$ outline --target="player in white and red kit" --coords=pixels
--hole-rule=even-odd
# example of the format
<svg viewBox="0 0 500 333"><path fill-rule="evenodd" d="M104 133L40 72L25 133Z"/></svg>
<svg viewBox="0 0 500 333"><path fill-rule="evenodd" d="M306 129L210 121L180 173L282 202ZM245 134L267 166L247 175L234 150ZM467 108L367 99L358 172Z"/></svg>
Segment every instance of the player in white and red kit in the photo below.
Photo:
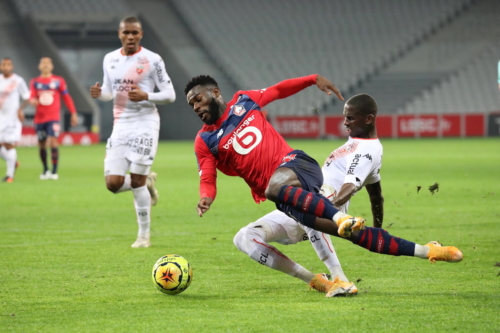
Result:
<svg viewBox="0 0 500 333"><path fill-rule="evenodd" d="M139 45L144 33L140 22L136 17L127 17L121 21L118 32L122 47L106 55L103 62L104 77L102 88L98 82L90 90L91 96L106 101L113 99L114 127L106 147L105 170L106 187L113 193L119 193L132 190L134 197L134 203L139 229L137 239L132 245L133 248L150 246L150 216L151 206L156 204L159 195L154 187L156 179L156 173L150 171L155 157L158 145L160 121L158 111L155 104L167 104L175 101L175 92L171 81L166 71L164 63L160 56ZM154 92L155 85L160 92Z"/></svg>
<svg viewBox="0 0 500 333"><path fill-rule="evenodd" d="M240 176L250 186L254 200L258 203L266 199L275 202L278 209L307 227L329 234L347 238L355 244L362 246L373 252L385 254L415 256L416 244L393 236L382 229L364 226L364 219L350 216L340 211L325 197L319 193L323 180L321 170L317 162L302 151L292 149L264 118L260 111L262 107L275 100L288 97L309 86L316 84L319 89L329 93L333 92L342 97L333 84L321 75L311 75L305 77L286 80L266 89L247 91L238 91L229 103L224 102L216 81L209 76L199 76L192 79L184 90L189 104L205 124L199 132L195 140L195 150L198 161L200 180L200 198L197 209L200 216L209 210L215 198L216 192L216 168L229 176ZM435 246L430 259L453 262L462 261L462 253L455 247L439 248ZM374 124L374 117L353 111L345 117L350 121L363 121Z"/></svg>
<svg viewBox="0 0 500 333"><path fill-rule="evenodd" d="M60 133L60 104L61 96L65 104L71 114L71 126L77 126L78 120L75 105L68 91L64 78L52 74L53 68L52 58L47 57L40 58L39 69L41 73L39 77L34 78L30 81L31 99L32 104L36 105L36 111L34 121L38 138L39 149L39 153L43 166L43 172L40 176L40 179L45 180L49 179L56 180L59 178L58 173L58 162L59 158L58 141L58 137ZM51 149L52 171L49 170L47 162L47 151L46 153L47 140Z"/></svg>
<svg viewBox="0 0 500 333"><path fill-rule="evenodd" d="M29 102L30 92L23 78L13 72L14 67L11 58L3 58L0 63L0 71L2 75L0 77L0 155L6 162L7 168L6 175L3 179L3 182L12 183L14 179L14 175L17 163L17 158L16 143L21 139L22 123L24 116L23 109ZM20 105L20 99L25 100Z"/></svg>

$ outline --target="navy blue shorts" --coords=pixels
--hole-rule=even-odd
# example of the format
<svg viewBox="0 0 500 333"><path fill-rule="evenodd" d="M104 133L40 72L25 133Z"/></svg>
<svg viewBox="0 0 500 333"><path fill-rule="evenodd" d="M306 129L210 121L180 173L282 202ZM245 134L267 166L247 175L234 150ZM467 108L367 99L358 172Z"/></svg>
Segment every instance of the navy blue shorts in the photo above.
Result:
<svg viewBox="0 0 500 333"><path fill-rule="evenodd" d="M48 121L50 122L39 123L41 124L36 124L36 130L37 136L39 141L45 141L49 136L52 137L58 137L60 133L60 126L59 121Z"/></svg>
<svg viewBox="0 0 500 333"><path fill-rule="evenodd" d="M287 167L294 171L298 178L301 184L303 189L312 193L315 194L319 193L322 185L323 185L323 176L322 171L317 161L301 150L294 150L284 157L281 164L276 168ZM305 225L310 227L314 227L314 222L316 218L314 215L299 211L290 206L284 204L276 203L276 208Z"/></svg>

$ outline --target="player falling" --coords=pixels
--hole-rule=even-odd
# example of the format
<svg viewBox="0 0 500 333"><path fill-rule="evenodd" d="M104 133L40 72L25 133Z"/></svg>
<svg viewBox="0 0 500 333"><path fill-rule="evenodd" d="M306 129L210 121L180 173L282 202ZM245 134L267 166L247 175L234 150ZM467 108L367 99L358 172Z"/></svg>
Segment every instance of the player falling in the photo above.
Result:
<svg viewBox="0 0 500 333"><path fill-rule="evenodd" d="M73 100L68 91L64 78L52 74L53 68L52 58L46 57L42 57L39 64L40 76L32 79L30 83L31 97L31 103L36 106L36 111L34 119L38 140L39 150L39 154L43 167L43 172L40 176L40 180L56 180L59 178L58 171L58 162L59 158L58 139L60 132L60 99L62 98L71 115L70 125L75 127L78 123L78 119L75 106ZM52 171L49 170L47 162L47 140L51 151Z"/></svg>
<svg viewBox="0 0 500 333"><path fill-rule="evenodd" d="M166 71L164 63L160 56L139 45L143 35L141 22L136 17L127 17L120 22L118 34L122 47L104 56L103 67L104 75L102 88L98 82L90 88L91 97L106 101L113 99L114 103L113 107L114 119L113 132L107 142L105 164L105 179L108 190L114 193L119 193L132 190L134 197L134 203L139 229L137 239L131 246L135 248L150 246L150 217L151 205L156 205L158 198L158 194L154 186L157 174L151 171L158 145L160 121L158 111L155 104L167 104L175 101L175 92L171 81ZM154 92L155 85L160 92Z"/></svg>
<svg viewBox="0 0 500 333"><path fill-rule="evenodd" d="M200 180L200 199L196 208L200 217L207 212L213 203L216 195L216 169L230 176L240 176L250 186L254 200L258 203L267 199L275 202L278 209L305 226L328 234L347 238L355 244L377 253L399 256L429 257L431 261L457 262L462 260L462 254L456 247L440 247L433 244L422 246L391 235L381 228L364 227L365 219L348 215L338 210L329 200L319 193L323 180L322 172L317 162L302 151L292 149L264 118L260 111L264 106L275 100L288 97L312 85L329 94L334 93L341 99L343 99L334 85L322 75L309 75L309 76L286 80L266 89L245 91L238 91L228 103L224 101L216 81L209 76L199 76L192 79L184 89L189 104L204 123L195 140L195 150L198 161ZM349 115L352 119L368 117L360 113Z"/></svg>
<svg viewBox="0 0 500 333"><path fill-rule="evenodd" d="M8 58L2 58L0 65L0 71L2 74L0 77L0 157L6 161L7 170L2 182L12 183L14 180L14 175L18 164L16 146L17 142L21 139L22 123L24 120L24 115L23 108L29 104L30 92L23 78L13 72L14 67L12 59ZM20 106L20 98L24 100Z"/></svg>

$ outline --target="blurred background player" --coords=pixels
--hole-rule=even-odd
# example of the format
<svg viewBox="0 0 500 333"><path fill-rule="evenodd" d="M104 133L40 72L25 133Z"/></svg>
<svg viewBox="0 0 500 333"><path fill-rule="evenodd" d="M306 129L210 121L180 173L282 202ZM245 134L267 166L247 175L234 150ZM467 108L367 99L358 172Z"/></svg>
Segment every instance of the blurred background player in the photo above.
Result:
<svg viewBox="0 0 500 333"><path fill-rule="evenodd" d="M357 287L345 276L329 235L302 225L279 210L275 210L243 228L234 236L234 244L243 252L247 254L254 260L262 264L300 279L307 283L312 287L326 293L327 297L343 295L352 295L357 293ZM321 193L333 202L342 212L346 213L352 196L364 186L369 194L375 228L381 228L383 221L383 199L380 181L380 173L383 149L381 144L377 137L375 122L377 107L375 100L370 95L362 94L351 98L345 103L344 112L345 119L344 124L350 135L349 140L343 145L332 152L325 162L322 169L324 180ZM310 241L318 256L325 263L334 281L327 281L322 274L315 274L292 260L268 243L275 242L286 245L293 244L306 240Z"/></svg>
<svg viewBox="0 0 500 333"><path fill-rule="evenodd" d="M2 74L0 77L0 155L6 162L7 170L3 182L12 183L14 179L15 170L17 167L17 158L16 143L21 139L22 124L24 117L23 108L29 104L30 92L23 78L13 72L14 67L13 62L10 58L3 58L0 63L0 71ZM24 100L20 106L20 98Z"/></svg>
<svg viewBox="0 0 500 333"><path fill-rule="evenodd" d="M104 75L102 88L98 82L90 88L90 93L93 98L98 98L103 101L114 100L113 112L114 116L113 132L107 142L105 164L105 179L108 190L114 193L119 193L132 190L139 229L137 240L131 245L135 248L150 246L150 215L151 205L155 205L159 196L154 186L156 179L156 173L150 171L157 150L159 135L159 115L155 104L167 104L175 101L175 92L171 81L166 71L163 60L159 55L148 50L140 45L143 34L141 22L136 17L127 17L120 22L118 36L122 44L121 48L109 53L104 57L103 66ZM154 92L155 85L160 92Z"/></svg>
<svg viewBox="0 0 500 333"><path fill-rule="evenodd" d="M70 126L76 126L78 123L78 119L75 106L73 100L68 91L64 78L52 74L53 68L52 58L47 57L42 57L39 64L40 76L32 79L30 83L31 97L31 103L36 106L36 110L34 120L38 139L39 153L43 166L43 172L40 176L41 181L49 179L56 180L59 178L58 173L58 162L59 158L58 141L58 137L60 133L60 98L62 97L66 106L71 114ZM52 171L49 170L47 162L47 140L51 149Z"/></svg>

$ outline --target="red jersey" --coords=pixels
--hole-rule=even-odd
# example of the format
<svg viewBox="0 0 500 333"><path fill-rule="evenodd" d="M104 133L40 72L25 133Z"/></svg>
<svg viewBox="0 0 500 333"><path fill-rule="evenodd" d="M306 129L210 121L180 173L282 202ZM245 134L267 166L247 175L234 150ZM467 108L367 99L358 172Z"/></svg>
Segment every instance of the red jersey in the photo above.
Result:
<svg viewBox="0 0 500 333"><path fill-rule="evenodd" d="M273 173L282 162L282 158L293 150L265 118L261 111L264 106L276 100L288 97L316 83L317 74L304 77L286 80L266 89L246 91L238 91L227 105L223 115L214 125L204 125L197 135L195 141L195 151L198 163L200 178L200 196L215 199L216 193L216 168L228 176L240 176L250 186L254 200L258 203L266 200L264 192Z"/></svg>
<svg viewBox="0 0 500 333"><path fill-rule="evenodd" d="M71 113L75 113L76 111L73 100L68 92L66 83L63 77L52 75L49 77L41 77L34 78L30 81L31 99L37 99L39 103L36 108L36 111L34 119L35 124L45 123L51 121L60 121L60 97L62 97L66 106Z"/></svg>

